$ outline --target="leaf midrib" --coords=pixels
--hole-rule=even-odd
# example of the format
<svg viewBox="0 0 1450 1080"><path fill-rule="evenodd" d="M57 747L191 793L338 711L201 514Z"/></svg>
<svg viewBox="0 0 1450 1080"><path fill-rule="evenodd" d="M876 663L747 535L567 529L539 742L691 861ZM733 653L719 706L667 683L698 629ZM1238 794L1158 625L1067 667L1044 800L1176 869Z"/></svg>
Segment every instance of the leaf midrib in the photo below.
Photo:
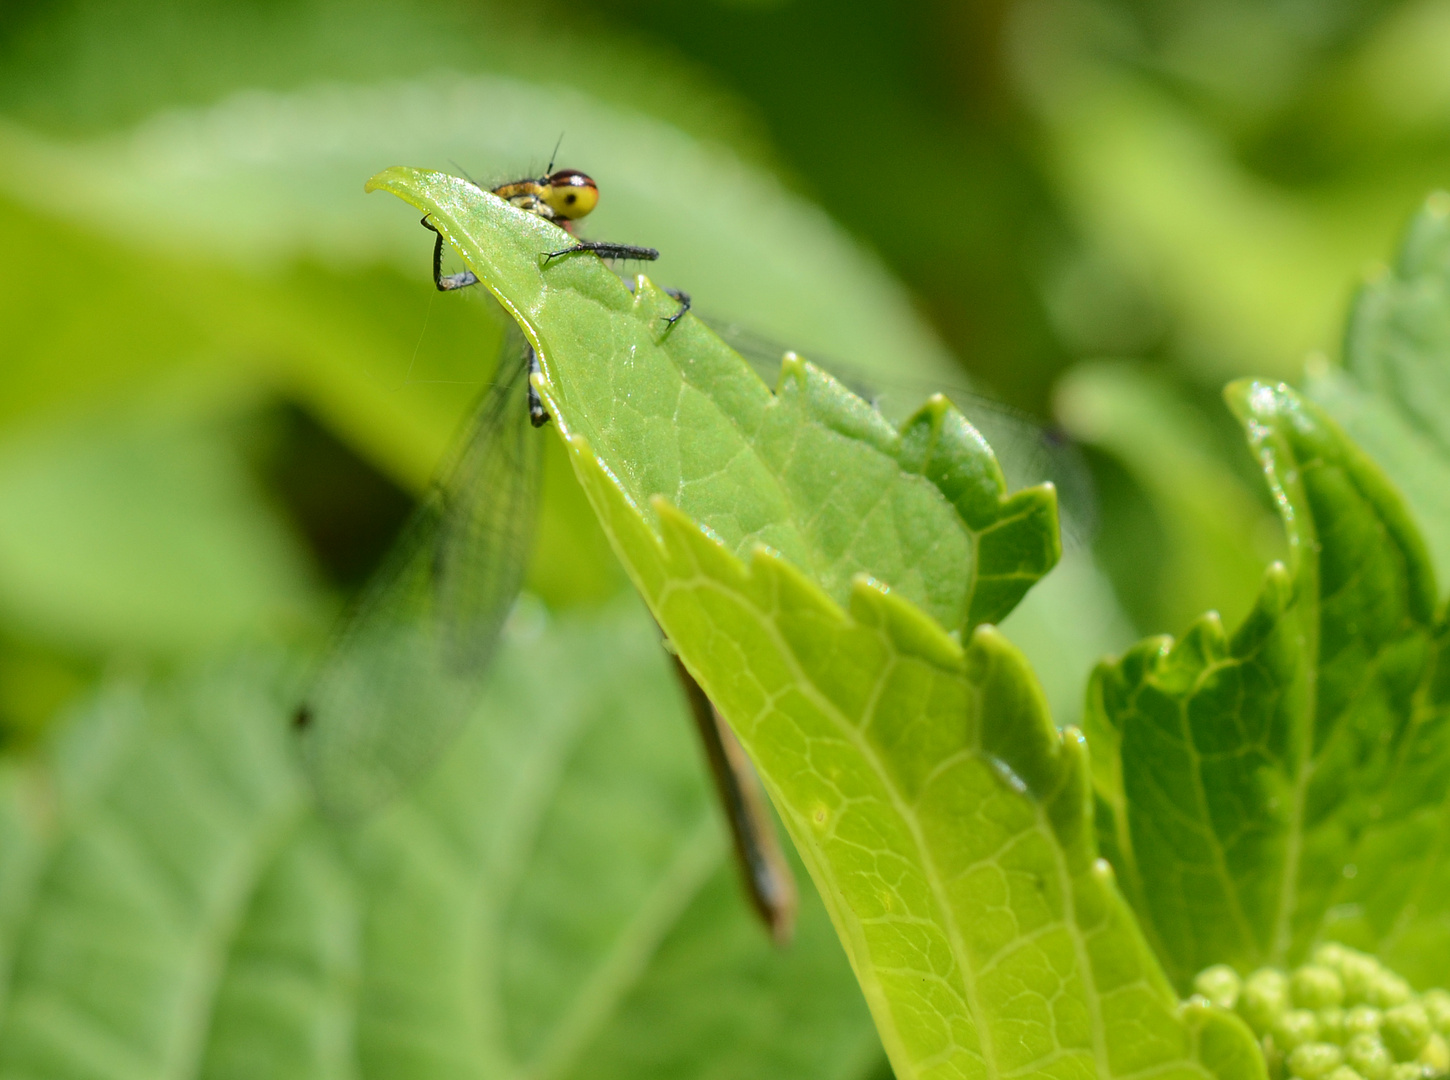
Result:
<svg viewBox="0 0 1450 1080"><path fill-rule="evenodd" d="M1295 504L1312 508L1308 514L1294 519L1298 535L1291 537L1291 550L1298 550L1301 559L1296 569L1295 596L1305 598L1295 621L1302 655L1311 658L1304 666L1305 693L1300 721L1293 726L1298 760L1303 763L1294 775L1293 795L1288 825L1283 887L1275 923L1271 956L1276 963L1286 963L1294 944L1294 916L1299 904L1298 891L1304 847L1308 791L1321 758L1344 729L1338 725L1316 754L1313 748L1319 722L1317 693L1320 673L1326 660L1322 655L1320 630L1325 604L1346 591L1363 573L1363 567L1356 567L1334 593L1325 596L1320 589L1319 523L1303 480L1314 469L1336 469L1344 473L1361 499L1371 502L1345 461L1329 462L1320 453L1301 460L1292 446L1285 447L1293 465L1283 475L1294 477ZM1383 521L1375 521L1376 540L1395 555L1402 581L1413 579L1404 554ZM1367 677L1338 712L1337 719L1351 713L1354 702L1372 683L1386 644L1380 643L1367 666ZM1419 695L1430 673L1428 665L1421 673L1415 695ZM1407 615L1395 629L1401 634L1414 621Z"/></svg>
<svg viewBox="0 0 1450 1080"><path fill-rule="evenodd" d="M693 832L678 846L676 855L630 923L615 937L615 945L574 996L573 1004L531 1062L515 1068L511 1080L554 1080L567 1075L593 1037L599 1032L685 908L723 859L724 845L718 823L708 811L701 816Z"/></svg>
<svg viewBox="0 0 1450 1080"><path fill-rule="evenodd" d="M1228 898L1234 921L1245 944L1252 948L1256 944L1251 922L1243 908L1239 887L1228 867L1220 833L1211 826L1213 817L1202 778L1203 758L1193 740L1190 722L1187 713L1189 704L1209 680L1210 676L1246 663L1248 657L1217 661L1207 664L1199 674L1188 694L1180 701L1177 710L1184 745L1192 756L1194 764L1192 770L1194 797L1197 803L1200 816L1188 822L1205 837L1213 854L1215 871Z"/></svg>
<svg viewBox="0 0 1450 1080"><path fill-rule="evenodd" d="M1284 488L1295 488L1290 505L1308 508L1307 514L1292 517L1289 551L1298 556L1295 571L1295 606L1299 609L1294 622L1300 655L1308 659L1303 665L1304 696L1299 717L1290 729L1297 761L1301 763L1294 777L1281 891L1271 940L1270 959L1279 964L1286 963L1293 944L1293 916L1298 904L1298 887L1302 861L1308 781L1314 771L1313 743L1318 713L1318 679L1321 661L1319 628L1323 609L1319 560L1319 526L1303 479L1312 468L1326 465L1320 454L1303 461L1285 435L1279 435L1288 462L1279 462L1275 453L1272 467Z"/></svg>

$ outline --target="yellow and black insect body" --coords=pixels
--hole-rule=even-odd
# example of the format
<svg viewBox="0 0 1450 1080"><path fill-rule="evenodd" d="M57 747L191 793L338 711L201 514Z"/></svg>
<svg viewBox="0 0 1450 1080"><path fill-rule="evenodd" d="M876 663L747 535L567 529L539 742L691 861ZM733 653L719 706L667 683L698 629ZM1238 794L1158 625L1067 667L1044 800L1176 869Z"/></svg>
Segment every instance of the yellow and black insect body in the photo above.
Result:
<svg viewBox="0 0 1450 1080"><path fill-rule="evenodd" d="M494 187L491 193L518 208L556 224L574 237L574 223L589 214L598 204L599 192L594 180L585 173L570 169L552 170L552 164L544 176L511 181ZM576 238L574 244L544 254L546 263L562 256L588 251L605 258L656 260L660 254L656 248ZM435 285L442 292L477 285L477 277L470 270L446 276L442 272L443 238L425 216L421 223L436 234L433 267ZM672 327L691 307L690 295L680 290L666 289L681 305L678 311L664 320ZM541 404L531 398L530 412L536 427L548 421Z"/></svg>
<svg viewBox="0 0 1450 1080"><path fill-rule="evenodd" d="M543 177L510 182L492 189L492 193L520 208L552 221L574 236L574 223L589 214L598 203L599 193L593 178L577 170L566 169L548 172ZM593 251L605 258L631 258L651 261L658 257L657 249L615 243L580 240L569 247L547 254L547 260L578 251ZM691 301L688 293L667 287L666 292L680 302L680 308L665 320L671 327L690 309Z"/></svg>
<svg viewBox="0 0 1450 1080"><path fill-rule="evenodd" d="M507 182L492 189L491 193L507 201L513 206L549 220L574 236L574 223L589 214L597 205L599 198L598 186L587 174L571 169L554 170L550 170L544 176ZM660 255L657 249L643 246L576 239L575 243L555 251L545 253L546 264L556 258L578 252L591 251L605 258L630 259L653 262Z"/></svg>
<svg viewBox="0 0 1450 1080"><path fill-rule="evenodd" d="M576 170L566 169L552 172L540 178L515 181L503 184L493 189L492 193L519 208L553 221L572 234L574 222L590 213L598 203L599 193L596 184L588 175Z"/></svg>
<svg viewBox="0 0 1450 1080"><path fill-rule="evenodd" d="M574 222L590 213L598 203L599 191L592 178L578 170L565 169L547 172L543 177L511 181L493 188L491 193L520 209L556 223L572 236ZM650 247L575 239L574 243L558 250L544 253L546 264L556 258L577 252L590 251L602 257L654 261L660 252ZM448 276L442 273L443 237L425 215L420 223L434 233L433 276L436 288L446 292L477 285L478 278L468 269ZM550 418L530 381L528 399L530 420L535 427L544 426ZM677 293L682 309L667 321L672 327L690 306L688 295ZM537 359L529 348L529 375L537 371Z"/></svg>

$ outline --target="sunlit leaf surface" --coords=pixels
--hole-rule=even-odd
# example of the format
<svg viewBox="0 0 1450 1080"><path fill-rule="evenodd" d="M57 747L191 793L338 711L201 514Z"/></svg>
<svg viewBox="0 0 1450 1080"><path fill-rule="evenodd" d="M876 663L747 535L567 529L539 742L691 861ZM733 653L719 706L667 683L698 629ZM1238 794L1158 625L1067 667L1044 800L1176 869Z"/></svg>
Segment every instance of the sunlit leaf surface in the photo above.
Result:
<svg viewBox="0 0 1450 1080"><path fill-rule="evenodd" d="M832 381L801 363L787 364L774 396L705 329L687 320L671 331L663 321L675 304L641 278L633 293L590 254L547 263L540 255L562 244L559 230L449 176L395 168L373 180L427 211L540 349L541 385L584 487L623 561L687 664L728 717L752 755L832 914L899 1076L1095 1075L1255 1076L1263 1069L1244 1026L1204 1007L1181 1009L1095 849L1086 758L1080 735L1054 729L1032 675L1014 647L989 625L1056 556L1050 491L1007 494L989 449L940 401L896 431Z"/></svg>

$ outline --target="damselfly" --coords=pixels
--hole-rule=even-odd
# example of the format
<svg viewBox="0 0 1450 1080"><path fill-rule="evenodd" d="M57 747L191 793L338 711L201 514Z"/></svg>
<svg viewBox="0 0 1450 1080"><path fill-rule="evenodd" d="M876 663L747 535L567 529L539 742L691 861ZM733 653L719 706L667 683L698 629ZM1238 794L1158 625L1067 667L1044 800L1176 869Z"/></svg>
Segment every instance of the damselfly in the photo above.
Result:
<svg viewBox="0 0 1450 1080"><path fill-rule="evenodd" d="M344 617L293 720L323 807L344 818L370 810L407 786L440 754L476 706L505 620L521 588L536 519L540 446L528 427L547 424L550 419L528 376L538 368L533 348L523 343L511 368L497 372L452 458L408 521L399 540ZM749 761L725 722L677 657L673 662L702 741L752 903L779 942L790 938L795 912L796 889ZM551 170L542 177L501 184L493 194L564 227L573 242L545 254L548 260L580 253L649 261L659 256L652 248L576 239L571 226L595 207L599 189L587 175L573 170ZM472 272L442 273L443 239L425 216L422 225L434 231L433 280L439 292L454 292L478 284ZM689 308L689 299L680 293L681 308L668 321L673 323Z"/></svg>
<svg viewBox="0 0 1450 1080"><path fill-rule="evenodd" d="M295 720L323 806L342 816L354 816L383 802L412 782L436 758L477 705L503 623L521 587L531 545L538 493L540 445L530 429L550 420L529 378L538 360L515 329L512 346L460 441L384 563L345 615ZM676 657L673 663L703 743L752 903L779 941L790 936L796 891L755 777L742 749L703 691ZM571 242L544 255L550 260L580 253L650 262L659 256L653 248L575 239L572 226L598 203L598 188L587 175L571 170L551 171L543 176L499 185L492 193L565 228ZM1017 485L1050 477L1074 489L1072 456L1032 425L1009 417L973 394L953 392L952 398L997 442L1016 443L1017 457L1038 459L1013 478ZM473 272L442 273L443 240L425 216L423 225L434 231L433 280L438 291L452 293L478 284ZM723 335L758 365L778 363L782 353L737 328L722 326ZM673 323L689 309L689 297L676 293L681 307L667 321Z"/></svg>

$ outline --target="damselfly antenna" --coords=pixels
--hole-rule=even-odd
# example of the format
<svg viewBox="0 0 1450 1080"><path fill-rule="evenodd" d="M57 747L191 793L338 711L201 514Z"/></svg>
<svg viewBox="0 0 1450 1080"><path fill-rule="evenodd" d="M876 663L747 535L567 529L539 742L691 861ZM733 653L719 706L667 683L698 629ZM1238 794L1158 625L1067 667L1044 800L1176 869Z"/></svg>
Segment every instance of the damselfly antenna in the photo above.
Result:
<svg viewBox="0 0 1450 1080"><path fill-rule="evenodd" d="M557 158L557 154L561 144L565 133L561 132L555 147L551 153L548 166L547 166L544 174L546 178L554 172L554 163Z"/></svg>
<svg viewBox="0 0 1450 1080"><path fill-rule="evenodd" d="M482 189L482 185L474 178L470 175L464 167L454 159L450 159L450 163L471 183L476 187Z"/></svg>

